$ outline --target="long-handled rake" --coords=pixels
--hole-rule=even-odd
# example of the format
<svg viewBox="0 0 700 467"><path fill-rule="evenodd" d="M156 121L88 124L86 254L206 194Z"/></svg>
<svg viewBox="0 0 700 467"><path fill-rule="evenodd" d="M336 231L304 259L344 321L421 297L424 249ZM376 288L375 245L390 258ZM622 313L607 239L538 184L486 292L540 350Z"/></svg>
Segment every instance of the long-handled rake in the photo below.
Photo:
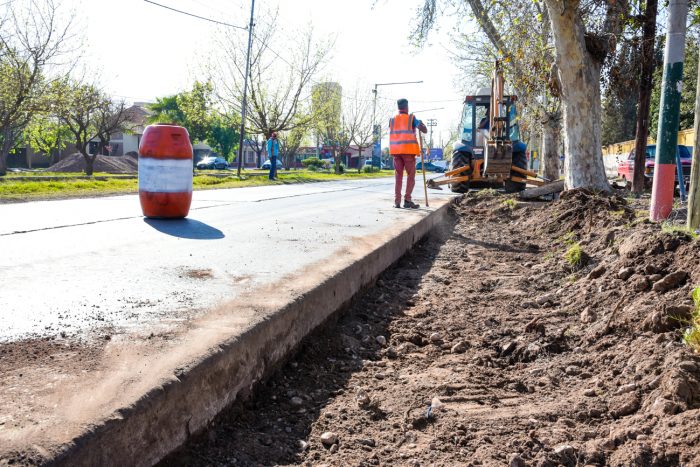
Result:
<svg viewBox="0 0 700 467"><path fill-rule="evenodd" d="M426 176L425 166L424 151L425 146L423 136L419 131L420 139L420 147L421 165L423 177L424 194L426 207L429 207Z"/></svg>

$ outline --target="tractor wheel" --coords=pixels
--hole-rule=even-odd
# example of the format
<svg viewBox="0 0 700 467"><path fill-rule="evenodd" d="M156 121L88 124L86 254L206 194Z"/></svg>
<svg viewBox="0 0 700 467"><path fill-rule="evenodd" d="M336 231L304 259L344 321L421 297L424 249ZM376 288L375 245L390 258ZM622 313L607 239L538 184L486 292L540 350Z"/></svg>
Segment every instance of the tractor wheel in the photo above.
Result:
<svg viewBox="0 0 700 467"><path fill-rule="evenodd" d="M469 155L461 152L455 152L452 156L451 168L452 170L469 165L470 161ZM470 185L468 181L463 182L453 183L450 186L451 191L455 193L468 193ZM465 173L461 173L456 176L461 176L465 175Z"/></svg>
<svg viewBox="0 0 700 467"><path fill-rule="evenodd" d="M505 181L505 189L506 193L513 193L523 191L526 187L526 183L520 182L515 182L509 179ZM527 164L527 159L525 153L521 152L513 153L512 164L517 167L526 170L528 169ZM511 170L511 177L514 176L525 178L523 175Z"/></svg>

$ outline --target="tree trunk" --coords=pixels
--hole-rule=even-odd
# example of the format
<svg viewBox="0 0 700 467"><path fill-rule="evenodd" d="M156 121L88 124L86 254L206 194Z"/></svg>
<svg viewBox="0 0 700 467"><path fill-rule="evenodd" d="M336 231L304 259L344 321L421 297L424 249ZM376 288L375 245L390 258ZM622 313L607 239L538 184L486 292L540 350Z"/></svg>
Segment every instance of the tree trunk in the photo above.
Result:
<svg viewBox="0 0 700 467"><path fill-rule="evenodd" d="M86 162L85 173L88 176L92 176L94 172L94 162L97 156L98 155L95 155L91 156L86 153L83 153L83 156Z"/></svg>
<svg viewBox="0 0 700 467"><path fill-rule="evenodd" d="M3 140L2 146L0 149L0 176L4 176L7 172L7 160L9 152L14 145L14 135L11 129L3 132Z"/></svg>
<svg viewBox="0 0 700 467"><path fill-rule="evenodd" d="M641 54L642 59L636 129L635 156L632 190L635 194L640 194L644 191L645 180L644 173L646 161L646 150L649 128L650 99L652 91L654 64L654 50L658 4L657 0L647 0L645 11L645 17L643 29Z"/></svg>
<svg viewBox="0 0 700 467"><path fill-rule="evenodd" d="M334 173L336 174L340 174L340 168L341 162L340 157L337 149L334 145L332 151L332 152L334 160Z"/></svg>
<svg viewBox="0 0 700 467"><path fill-rule="evenodd" d="M693 230L700 228L700 140L697 136L700 132L700 92L696 92L694 123L694 130L695 134L694 149L692 159L688 205L687 227ZM697 89L700 89L700 60L698 66Z"/></svg>
<svg viewBox="0 0 700 467"><path fill-rule="evenodd" d="M542 130L542 152L541 161L543 165L542 170L543 177L552 181L559 180L560 174L561 116L560 112L546 113L546 119L543 123Z"/></svg>
<svg viewBox="0 0 700 467"><path fill-rule="evenodd" d="M605 191L610 191L602 158L601 131L600 65L586 48L585 31L578 9L578 2L564 2L560 0L545 0L549 11L557 14L549 14L556 50L556 63L558 67L562 91L562 101L564 109L565 149L565 184L567 189L584 188Z"/></svg>
<svg viewBox="0 0 700 467"><path fill-rule="evenodd" d="M358 146L358 173L360 173L362 172L363 164L362 151L363 151L361 146Z"/></svg>

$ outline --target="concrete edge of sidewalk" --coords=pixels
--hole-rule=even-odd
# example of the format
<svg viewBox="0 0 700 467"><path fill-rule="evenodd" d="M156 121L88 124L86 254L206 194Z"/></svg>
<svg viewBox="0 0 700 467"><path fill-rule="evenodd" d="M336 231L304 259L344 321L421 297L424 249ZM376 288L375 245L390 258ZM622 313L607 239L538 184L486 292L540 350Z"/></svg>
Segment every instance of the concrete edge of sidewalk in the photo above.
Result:
<svg viewBox="0 0 700 467"><path fill-rule="evenodd" d="M92 426L57 453L47 464L65 466L134 465L153 465L186 442L190 435L204 428L218 413L240 397L248 396L255 383L268 376L285 357L311 332L348 303L361 290L375 281L378 276L407 252L412 246L446 218L449 207L460 197L456 197L350 265L336 271L321 283L317 283L301 297L282 306L268 317L240 334L232 336L188 368L182 370L158 387L154 387L133 404L118 411L108 420Z"/></svg>

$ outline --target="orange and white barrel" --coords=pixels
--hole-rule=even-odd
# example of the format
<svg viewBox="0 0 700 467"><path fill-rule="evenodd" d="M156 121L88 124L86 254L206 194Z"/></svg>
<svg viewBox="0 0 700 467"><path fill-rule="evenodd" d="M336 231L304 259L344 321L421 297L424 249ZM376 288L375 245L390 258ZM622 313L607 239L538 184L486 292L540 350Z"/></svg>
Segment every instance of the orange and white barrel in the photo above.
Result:
<svg viewBox="0 0 700 467"><path fill-rule="evenodd" d="M172 125L157 124L147 126L144 132L139 146L138 173L139 198L144 216L156 218L183 218L188 215L192 198L193 176L193 150L187 130L183 127Z"/></svg>

